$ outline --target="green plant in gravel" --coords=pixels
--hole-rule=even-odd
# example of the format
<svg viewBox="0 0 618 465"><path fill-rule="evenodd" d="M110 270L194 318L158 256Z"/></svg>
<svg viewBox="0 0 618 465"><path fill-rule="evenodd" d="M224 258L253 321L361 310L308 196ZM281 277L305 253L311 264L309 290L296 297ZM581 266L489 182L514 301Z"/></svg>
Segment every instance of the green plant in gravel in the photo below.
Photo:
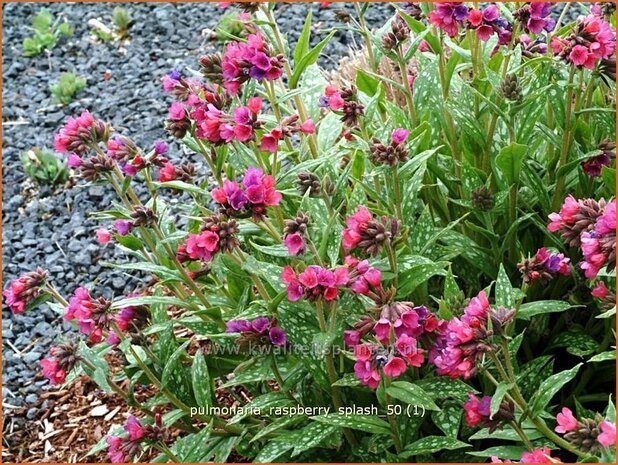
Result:
<svg viewBox="0 0 618 465"><path fill-rule="evenodd" d="M63 105L68 105L74 98L76 94L85 88L86 84L86 79L71 73L62 73L57 83L50 86L51 93L55 101Z"/></svg>
<svg viewBox="0 0 618 465"><path fill-rule="evenodd" d="M173 70L163 78L163 88L174 98L164 128L209 168L170 161L164 141L145 148L87 112L69 120L56 136L55 147L85 182L110 185L120 203L94 216L105 225L96 234L102 244L114 243L132 258L109 266L151 275L132 295L111 300L95 288L78 287L67 301L38 269L12 281L4 292L6 304L17 314L46 300L78 327L83 339L63 341L42 363L45 376L54 384L66 383L82 372L141 412L96 445L115 462L141 459L152 450L162 462L221 462L241 458L256 462L448 462L517 460L530 463L615 461L615 144L615 85L608 74L615 59L615 13L606 5L595 5L579 20L564 25L567 6L559 4L560 20L552 20L550 3L483 5L455 3L396 4L394 16L377 31L367 29L367 3L339 15L365 42L355 61L329 81L317 62L335 31L312 38L312 16L308 14L297 43L289 45L276 20L276 4L243 4L252 15L251 33L198 60L202 79ZM138 402L134 391L145 384L157 394ZM112 352L124 363L112 370L105 357Z"/></svg>
<svg viewBox="0 0 618 465"><path fill-rule="evenodd" d="M237 12L226 12L219 20L216 30L216 36L219 41L224 43L231 39L240 37L245 29L245 22Z"/></svg>
<svg viewBox="0 0 618 465"><path fill-rule="evenodd" d="M115 7L112 13L112 19L116 29L116 31L121 38L126 38L129 34L129 30L133 23L133 21L129 12L127 9L120 7Z"/></svg>
<svg viewBox="0 0 618 465"><path fill-rule="evenodd" d="M54 152L43 149L35 148L22 153L21 158L24 173L37 182L52 185L65 183L69 177L69 173L65 164L57 156Z"/></svg>
<svg viewBox="0 0 618 465"><path fill-rule="evenodd" d="M33 35L24 39L23 44L23 52L24 56L30 57L38 55L44 51L54 49L60 37L70 37L73 33L73 28L67 20L59 18L54 21L53 15L47 9L43 8L39 12L33 19L31 28Z"/></svg>

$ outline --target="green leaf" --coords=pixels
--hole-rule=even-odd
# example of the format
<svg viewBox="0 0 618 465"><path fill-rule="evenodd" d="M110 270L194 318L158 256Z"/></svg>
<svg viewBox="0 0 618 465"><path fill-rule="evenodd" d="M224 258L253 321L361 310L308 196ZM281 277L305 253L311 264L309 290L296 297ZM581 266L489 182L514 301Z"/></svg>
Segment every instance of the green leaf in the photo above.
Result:
<svg viewBox="0 0 618 465"><path fill-rule="evenodd" d="M612 360L616 360L616 352L615 350L613 351L606 351L596 355L592 357L587 361L589 362L600 362Z"/></svg>
<svg viewBox="0 0 618 465"><path fill-rule="evenodd" d="M150 305L159 304L177 306L184 308L193 308L196 306L192 303L175 297L167 296L141 296L137 297L132 297L113 302L111 307L114 309L122 308L131 306Z"/></svg>
<svg viewBox="0 0 618 465"><path fill-rule="evenodd" d="M559 347L565 347L567 352L581 357L593 354L598 350L599 344L593 337L587 334L582 329L578 330L565 332L560 333L550 345L548 349Z"/></svg>
<svg viewBox="0 0 618 465"><path fill-rule="evenodd" d="M501 171L507 181L508 185L516 184L519 182L519 178L522 165L528 149L525 145L514 143L502 149L497 156L495 160L496 165Z"/></svg>
<svg viewBox="0 0 618 465"><path fill-rule="evenodd" d="M437 427L444 432L446 436L456 438L458 433L463 413L460 402L451 400L443 403L441 410L432 412L431 416L432 420Z"/></svg>
<svg viewBox="0 0 618 465"><path fill-rule="evenodd" d="M206 194L207 192L203 189L198 186L181 181L170 181L166 182L152 182L158 188L166 188L173 189L201 194Z"/></svg>
<svg viewBox="0 0 618 465"><path fill-rule="evenodd" d="M318 422L335 426L342 428L347 428L354 429L374 434L390 434L390 428L387 422L374 416L366 415L352 415L331 414L327 415L315 416L309 418Z"/></svg>
<svg viewBox="0 0 618 465"><path fill-rule="evenodd" d="M473 392L478 392L475 388L458 379L449 379L443 376L424 378L416 383L425 390L431 392L434 399L439 400L451 398L456 400L465 401L468 397L468 393Z"/></svg>
<svg viewBox="0 0 618 465"><path fill-rule="evenodd" d="M170 269L164 266L146 262L128 263L124 264L120 263L111 263L103 262L103 266L109 266L115 268L122 269L143 271L155 274L158 277L167 281L182 281L182 277L178 271Z"/></svg>
<svg viewBox="0 0 618 465"><path fill-rule="evenodd" d="M605 166L602 169L601 176L604 183L612 195L616 195L616 169Z"/></svg>
<svg viewBox="0 0 618 465"><path fill-rule="evenodd" d="M203 354L201 350L198 351L194 357L192 368L192 385L195 398L198 407L207 407L212 405L212 398L213 400L210 376L208 371L208 367Z"/></svg>
<svg viewBox="0 0 618 465"><path fill-rule="evenodd" d="M163 372L161 376L161 385L166 386L173 378L178 376L183 373L183 368L181 360L182 356L187 352L185 350L191 341L189 340L184 343L175 350L166 362Z"/></svg>
<svg viewBox="0 0 618 465"><path fill-rule="evenodd" d="M490 408L490 420L497 413L504 398L508 391L513 388L513 383L500 382L497 387L491 399Z"/></svg>
<svg viewBox="0 0 618 465"><path fill-rule="evenodd" d="M334 386L348 386L350 387L355 386L359 386L361 385L360 381L356 376L356 375L351 373L348 373L331 385Z"/></svg>
<svg viewBox="0 0 618 465"><path fill-rule="evenodd" d="M496 281L495 300L497 306L501 306L510 309L514 308L513 288L507 275L502 264L501 263Z"/></svg>
<svg viewBox="0 0 618 465"><path fill-rule="evenodd" d="M316 62L322 50L334 35L336 31L331 31L328 36L318 43L315 47L305 54L301 60L295 64L293 73L288 84L290 89L295 89L305 69Z"/></svg>
<svg viewBox="0 0 618 465"><path fill-rule="evenodd" d="M522 453L527 451L526 447L522 446L512 445L504 446L499 446L491 447L482 451L466 452L467 454L478 457L490 457L495 456L501 459L520 460Z"/></svg>
<svg viewBox="0 0 618 465"><path fill-rule="evenodd" d="M263 447L253 461L256 463L272 463L282 455L294 448L294 445L286 442L272 441Z"/></svg>
<svg viewBox="0 0 618 465"><path fill-rule="evenodd" d="M374 96L378 92L379 88L379 81L365 72L360 68L356 70L356 85L359 90L369 96Z"/></svg>
<svg viewBox="0 0 618 465"><path fill-rule="evenodd" d="M437 452L441 450L454 450L467 447L471 447L470 445L456 439L442 436L427 436L414 442L406 447L399 456L401 458L405 458Z"/></svg>
<svg viewBox="0 0 618 465"><path fill-rule="evenodd" d="M309 50L311 29L312 15L312 11L310 8L305 19L304 25L294 51L294 55L293 56L295 65L301 62L302 58L307 54Z"/></svg>
<svg viewBox="0 0 618 465"><path fill-rule="evenodd" d="M572 368L553 375L543 381L536 392L530 405L531 413L533 416L537 415L544 410L553 397L561 388L575 377L582 363L580 363Z"/></svg>
<svg viewBox="0 0 618 465"><path fill-rule="evenodd" d="M387 394L396 399L411 405L422 407L428 410L441 410L434 402L429 394L419 386L405 381L394 381L386 390Z"/></svg>
<svg viewBox="0 0 618 465"><path fill-rule="evenodd" d="M326 426L317 422L316 423L312 423L303 428L292 433L292 438L287 437L285 442L291 438L294 446L294 450L292 454L292 458L307 450L318 447L329 439L339 436L340 432L339 428L335 426Z"/></svg>
<svg viewBox="0 0 618 465"><path fill-rule="evenodd" d="M517 314L517 318L524 320L529 320L531 317L542 314L562 312L574 306L569 303L563 301L547 300L545 301L539 301L522 304Z"/></svg>

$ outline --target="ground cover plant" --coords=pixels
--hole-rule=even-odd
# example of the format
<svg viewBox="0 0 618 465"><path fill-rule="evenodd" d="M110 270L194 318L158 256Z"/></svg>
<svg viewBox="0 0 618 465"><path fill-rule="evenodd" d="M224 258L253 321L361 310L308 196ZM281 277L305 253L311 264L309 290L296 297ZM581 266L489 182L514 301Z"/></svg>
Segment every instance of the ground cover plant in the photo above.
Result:
<svg viewBox="0 0 618 465"><path fill-rule="evenodd" d="M315 63L333 32L315 39L310 14L293 49L276 23L276 4L246 3L230 7L243 27L225 28L221 52L201 56L194 70L173 70L161 80L170 97L166 131L207 162L209 173L200 173L191 163L171 164L163 140L138 148L129 134L84 111L67 121L55 137L55 149L84 182L105 184L119 194L115 208L94 214L101 220L98 242L120 246L131 259L110 266L150 276L129 296L105 296L77 284L73 296L61 296L41 268L12 281L3 295L15 314L33 310L45 300L78 327L82 338L61 338L42 364L43 373L55 384L69 383L82 372L141 412L99 444L114 462L145 460L188 462L218 461L510 461L533 462L615 461L615 144L615 13L611 4L584 5L588 11L575 22L564 23L564 4L408 4L397 4L397 13L378 31L368 31L364 17L370 3L336 12L343 26L355 30L365 43L338 72L324 74ZM157 392L144 403L134 392L146 384ZM172 209L168 196L182 196L184 201Z"/></svg>

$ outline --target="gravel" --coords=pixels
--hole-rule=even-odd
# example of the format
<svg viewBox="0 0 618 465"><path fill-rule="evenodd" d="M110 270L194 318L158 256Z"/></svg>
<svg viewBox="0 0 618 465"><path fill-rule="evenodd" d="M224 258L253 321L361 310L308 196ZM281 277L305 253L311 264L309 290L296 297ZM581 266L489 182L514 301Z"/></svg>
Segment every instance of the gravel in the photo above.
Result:
<svg viewBox="0 0 618 465"><path fill-rule="evenodd" d="M3 289L12 278L40 266L47 268L53 282L63 295L70 296L77 286L96 287L96 294L110 297L126 295L140 285L139 279L105 266L103 262L126 261L124 254L112 245L102 246L97 244L94 233L100 225L90 217L90 213L110 208L116 197L107 187L81 185L53 187L33 183L23 172L19 154L34 147L51 148L54 134L68 117L87 109L100 118L109 121L116 130L132 137L140 146L149 147L158 139L170 140L162 127L170 100L161 90L160 78L171 69L196 68L197 57L215 46L209 39L222 12L215 3L138 3L124 4L134 20L130 40L127 44L97 43L92 40L87 21L96 18L109 25L114 3L77 3L63 4L3 3L3 10L3 211ZM73 330L59 315L46 305L24 315L14 315L3 305L2 314L3 356L2 391L3 403L25 407L25 417L30 420L38 415L38 393L49 386L41 377L39 361L58 338L70 338ZM28 26L40 7L47 7L55 17L63 16L76 28L73 37L61 40L54 49L37 57L27 58L22 55L22 40L30 34ZM290 43L296 42L308 9L313 9L313 43L317 42L336 26L334 11L342 8L353 10L352 5L336 4L321 10L319 3L307 4L280 3L274 13L283 31L288 31ZM48 86L58 81L61 72L71 72L87 78L87 86L72 103L64 107L53 104ZM332 68L359 40L350 33L340 30L326 47L320 60L323 67ZM366 14L371 27L379 27L394 10L389 4L372 4ZM171 159L189 158L172 142L170 154ZM571 8L570 17L577 16L577 8ZM21 421L11 409L13 421Z"/></svg>

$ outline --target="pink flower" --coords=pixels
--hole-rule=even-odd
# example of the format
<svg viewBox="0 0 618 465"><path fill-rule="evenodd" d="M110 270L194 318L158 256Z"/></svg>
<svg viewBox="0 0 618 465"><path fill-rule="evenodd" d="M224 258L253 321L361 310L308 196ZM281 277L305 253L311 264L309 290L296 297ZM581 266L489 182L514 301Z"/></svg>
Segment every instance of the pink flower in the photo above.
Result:
<svg viewBox="0 0 618 465"><path fill-rule="evenodd" d="M463 408L464 406L466 424L473 427L478 425L483 422L489 420L490 414L491 396L484 396L479 400L473 393L469 393L469 399L464 403Z"/></svg>
<svg viewBox="0 0 618 465"><path fill-rule="evenodd" d="M300 126L300 131L304 134L314 134L316 129L316 126L312 119L307 119L307 120L303 122Z"/></svg>
<svg viewBox="0 0 618 465"><path fill-rule="evenodd" d="M361 234L366 228L368 223L374 218L367 208L363 206L359 206L354 214L349 217L346 222L347 227L342 231L343 239L343 247L347 250L351 250L357 246L361 239Z"/></svg>
<svg viewBox="0 0 618 465"><path fill-rule="evenodd" d="M409 365L415 367L420 367L424 360L424 352L422 349L417 347L417 341L416 339L405 334L402 334L397 340L395 346L397 350L406 360Z"/></svg>
<svg viewBox="0 0 618 465"><path fill-rule="evenodd" d="M29 304L39 297L43 291L43 287L47 278L47 272L38 267L35 271L27 273L15 279L11 280L8 287L4 290L3 295L5 298L5 303L14 314L20 314L24 312Z"/></svg>
<svg viewBox="0 0 618 465"><path fill-rule="evenodd" d="M252 97L248 99L247 106L249 109L253 114L257 114L262 110L263 102L261 98L259 97Z"/></svg>
<svg viewBox="0 0 618 465"><path fill-rule="evenodd" d="M429 13L429 22L439 28L444 30L450 37L455 37L458 32L458 27L460 23L467 19L468 15L468 7L463 4L455 2L443 2L435 4L435 10Z"/></svg>
<svg viewBox="0 0 618 465"><path fill-rule="evenodd" d="M357 361L354 366L355 375L361 382L372 389L376 389L380 382L380 373L378 368L372 362L374 355L371 344L362 344L354 346L354 353Z"/></svg>
<svg viewBox="0 0 618 465"><path fill-rule="evenodd" d="M410 133L411 132L407 130L402 128L398 128L394 130L393 131L391 137L392 138L392 142L396 144L400 144L404 143L407 139Z"/></svg>
<svg viewBox="0 0 618 465"><path fill-rule="evenodd" d="M138 441L145 436L145 432L143 428L138 420L135 416L131 415L128 419L125 425L125 429L129 435L129 439L132 441Z"/></svg>
<svg viewBox="0 0 618 465"><path fill-rule="evenodd" d="M179 102L176 101L171 104L169 111L169 115L168 115L170 120L177 121L183 120L186 116L186 111L183 104Z"/></svg>
<svg viewBox="0 0 618 465"><path fill-rule="evenodd" d="M68 159L67 164L69 168L76 168L82 165L82 159L77 155L73 153L69 155Z"/></svg>
<svg viewBox="0 0 618 465"><path fill-rule="evenodd" d="M556 416L556 420L559 425L555 427L555 431L563 434L574 430L578 428L578 423L577 419L573 416L572 412L568 407L563 407L561 412Z"/></svg>
<svg viewBox="0 0 618 465"><path fill-rule="evenodd" d="M111 241L111 236L110 231L104 228L101 228L96 231L97 241L101 244L106 244Z"/></svg>
<svg viewBox="0 0 618 465"><path fill-rule="evenodd" d="M223 188L215 188L212 192L213 199L219 203L236 211L246 208L258 219L262 217L266 214L266 207L271 206L277 206L283 195L275 190L275 178L269 175L265 175L261 169L251 167L247 169L241 186L235 182L225 181Z"/></svg>
<svg viewBox="0 0 618 465"><path fill-rule="evenodd" d="M305 247L305 241L302 235L297 232L297 233L286 235L284 239L284 244L287 248L290 255L295 256L299 254Z"/></svg>
<svg viewBox="0 0 618 465"><path fill-rule="evenodd" d="M593 54L589 53L588 48L580 45L576 45L571 51L569 55L571 62L578 66L582 66L590 69L594 69L595 63L595 58Z"/></svg>
<svg viewBox="0 0 618 465"><path fill-rule="evenodd" d="M595 226L595 232L600 235L615 234L616 232L616 200L614 199L609 203L607 204L604 211L602 215L598 217Z"/></svg>
<svg viewBox="0 0 618 465"><path fill-rule="evenodd" d="M407 368L407 366L404 360L398 357L393 357L386 363L383 369L385 375L390 377L395 378L399 376L405 372Z"/></svg>
<svg viewBox="0 0 618 465"><path fill-rule="evenodd" d="M198 235L190 234L186 242L186 252L191 259L196 260L211 261L213 254L217 250L218 246L219 236L214 232L206 230Z"/></svg>
<svg viewBox="0 0 618 465"><path fill-rule="evenodd" d="M522 453L521 459L521 463L541 464L548 463L555 463L556 459L552 458L550 455L551 451L550 451L549 447L545 446L542 448L537 448L530 452L526 452Z"/></svg>
<svg viewBox="0 0 618 465"><path fill-rule="evenodd" d="M62 384L65 380L67 373L59 367L59 362L56 360L47 358L40 361L43 371L43 375L49 380L51 385Z"/></svg>
<svg viewBox="0 0 618 465"><path fill-rule="evenodd" d="M592 296L602 299L606 297L609 293L609 291L604 281L599 281L596 286L591 292Z"/></svg>
<svg viewBox="0 0 618 465"><path fill-rule="evenodd" d="M54 137L54 149L60 153L74 153L81 156L89 151L91 145L103 139L105 135L105 125L95 120L89 112L85 111L78 117L74 118L70 117L65 125Z"/></svg>
<svg viewBox="0 0 618 465"><path fill-rule="evenodd" d="M551 232L555 232L560 230L566 225L570 225L574 223L574 216L580 212L580 206L577 200L571 195L569 195L564 202L559 213L553 213L548 216L551 221L547 228Z"/></svg>
<svg viewBox="0 0 618 465"><path fill-rule="evenodd" d="M85 287L80 287L75 290L73 295L69 300L69 304L65 312L64 319L68 321L75 320L78 324L80 332L87 335L92 342L99 342L103 340L103 332L109 324L110 320L108 313L111 306L111 302L101 297L96 299L91 296L89 291Z"/></svg>
<svg viewBox="0 0 618 465"><path fill-rule="evenodd" d="M176 174L176 170L174 166L171 162L167 162L159 171L158 178L159 182L169 182L174 180L177 178Z"/></svg>
<svg viewBox="0 0 618 465"><path fill-rule="evenodd" d="M616 429L615 424L605 420L600 423L601 434L597 437L597 441L603 446L606 447L612 446L616 444Z"/></svg>
<svg viewBox="0 0 618 465"><path fill-rule="evenodd" d="M279 139L275 138L272 134L264 134L260 142L260 151L267 151L275 154L278 150L278 143Z"/></svg>
<svg viewBox="0 0 618 465"><path fill-rule="evenodd" d="M303 296L310 301L314 301L321 298L327 301L335 300L338 296L338 288L347 284L348 278L346 269L342 267L332 270L328 270L318 266L312 265L307 267L304 271L297 276L293 269L287 265L283 270L281 276L283 283L287 285L287 293L289 301L297 301Z"/></svg>

